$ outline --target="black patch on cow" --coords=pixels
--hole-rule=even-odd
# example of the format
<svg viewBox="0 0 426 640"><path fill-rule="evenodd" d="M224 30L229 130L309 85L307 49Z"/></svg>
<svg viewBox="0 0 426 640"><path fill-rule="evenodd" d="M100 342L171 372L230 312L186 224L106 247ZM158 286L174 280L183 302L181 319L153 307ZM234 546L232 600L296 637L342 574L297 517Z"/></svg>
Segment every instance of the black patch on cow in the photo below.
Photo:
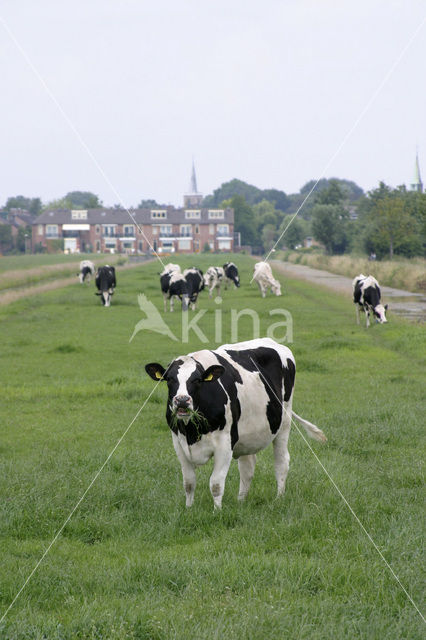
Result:
<svg viewBox="0 0 426 640"><path fill-rule="evenodd" d="M225 373L221 376L220 381L229 397L232 417L232 423L230 431L231 439L231 448L233 449L239 438L238 428L238 424L241 414L241 408L236 385L237 382L242 384L242 380L238 370L234 367L222 356L215 352L213 352L219 361L225 368Z"/></svg>
<svg viewBox="0 0 426 640"><path fill-rule="evenodd" d="M295 382L296 368L294 362L289 358L287 358L287 366L284 370L284 400L286 403L290 399L294 386Z"/></svg>
<svg viewBox="0 0 426 640"><path fill-rule="evenodd" d="M292 380L294 381L294 373L289 372L286 379L286 370L283 366L279 354L273 349L266 347L257 347L259 348L239 351L227 350L227 352L232 359L247 370L251 372L258 372L269 399L267 407L267 416L271 431L274 435L281 426L283 409L282 404L282 386L284 377L285 391L285 399L290 397L292 388L288 391L287 385L290 386Z"/></svg>
<svg viewBox="0 0 426 640"><path fill-rule="evenodd" d="M363 298L365 303L366 303L374 309L380 303L381 297L380 288L376 286L370 286L364 289L363 294Z"/></svg>
<svg viewBox="0 0 426 640"><path fill-rule="evenodd" d="M197 300L199 292L204 288L204 283L203 274L201 270L194 268L185 275L185 279L187 283L188 295L191 303L195 304Z"/></svg>
<svg viewBox="0 0 426 640"><path fill-rule="evenodd" d="M106 291L112 290L111 295L113 294L113 290L116 285L115 267L107 265L98 269L95 280L95 283L100 295ZM102 295L101 301L103 305L106 304Z"/></svg>
<svg viewBox="0 0 426 640"><path fill-rule="evenodd" d="M167 294L169 290L169 286L171 277L172 276L172 272L168 272L160 276L160 280L161 290L163 294Z"/></svg>
<svg viewBox="0 0 426 640"><path fill-rule="evenodd" d="M240 284L238 276L238 270L235 264L233 263L225 263L223 266L224 272L226 277L234 282L234 284L239 288Z"/></svg>
<svg viewBox="0 0 426 640"><path fill-rule="evenodd" d="M92 273L92 271L90 267L86 266L81 270L82 278L83 282L84 282L87 276Z"/></svg>

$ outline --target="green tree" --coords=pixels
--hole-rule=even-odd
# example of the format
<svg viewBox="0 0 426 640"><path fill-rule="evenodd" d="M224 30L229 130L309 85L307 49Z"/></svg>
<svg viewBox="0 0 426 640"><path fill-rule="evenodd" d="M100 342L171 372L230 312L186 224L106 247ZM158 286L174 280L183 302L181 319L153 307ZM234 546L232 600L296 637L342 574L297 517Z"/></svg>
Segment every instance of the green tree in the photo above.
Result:
<svg viewBox="0 0 426 640"><path fill-rule="evenodd" d="M74 191L67 193L64 197L65 200L71 203L71 209L94 209L102 207L102 202L97 195L90 192L82 191Z"/></svg>
<svg viewBox="0 0 426 640"><path fill-rule="evenodd" d="M162 206L161 205L157 203L155 199L142 199L137 208L139 209L148 208L148 209L155 208L159 208Z"/></svg>
<svg viewBox="0 0 426 640"><path fill-rule="evenodd" d="M316 240L323 244L328 254L340 254L344 252L348 245L348 226L349 214L341 205L325 204L316 204L313 209L312 214L312 232Z"/></svg>
<svg viewBox="0 0 426 640"><path fill-rule="evenodd" d="M292 220L293 216L288 215L283 220L280 226L278 237L281 237L279 243L280 247L285 247L293 249L303 244L304 239L309 235L309 223L303 219L297 217Z"/></svg>
<svg viewBox="0 0 426 640"><path fill-rule="evenodd" d="M243 196L237 195L221 204L222 208L230 207L234 209L234 230L241 233L241 240L242 244L253 245L256 241L256 225L254 212L251 206L246 201Z"/></svg>
<svg viewBox="0 0 426 640"><path fill-rule="evenodd" d="M260 233L265 225L271 225L277 228L279 215L278 211L275 208L274 204L265 199L262 200L262 201L252 207L254 214L258 233Z"/></svg>
<svg viewBox="0 0 426 640"><path fill-rule="evenodd" d="M262 247L265 252L270 250L274 245L276 241L277 237L277 230L275 225L267 224L263 228L261 234Z"/></svg>
<svg viewBox="0 0 426 640"><path fill-rule="evenodd" d="M55 199L43 205L43 211L60 210L67 210L74 209L72 202L64 197L59 199Z"/></svg>
<svg viewBox="0 0 426 640"><path fill-rule="evenodd" d="M21 195L16 196L8 198L4 207L4 210L9 211L14 208L17 208L29 211L33 215L38 215L41 211L42 207L41 198L28 198Z"/></svg>

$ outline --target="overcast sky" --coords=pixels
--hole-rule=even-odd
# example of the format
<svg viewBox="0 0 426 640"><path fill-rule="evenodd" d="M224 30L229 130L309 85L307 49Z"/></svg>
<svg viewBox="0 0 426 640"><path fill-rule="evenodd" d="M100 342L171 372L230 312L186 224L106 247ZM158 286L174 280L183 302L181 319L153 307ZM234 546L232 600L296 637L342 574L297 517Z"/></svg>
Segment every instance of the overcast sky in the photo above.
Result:
<svg viewBox="0 0 426 640"><path fill-rule="evenodd" d="M277 188L293 194L309 179L334 176L353 180L368 191L382 180L393 186L411 182L417 144L421 166L426 179L426 25L413 37L426 15L425 0L150 0L3 0L0 10L1 136L0 159L0 205L10 196L41 197L45 202L74 190L93 191L108 205L119 203L136 206L142 198L153 198L162 203L181 205L183 193L189 189L192 157L195 161L199 190L206 195L225 182L235 177L262 188ZM402 59L328 168L328 164L410 40Z"/></svg>

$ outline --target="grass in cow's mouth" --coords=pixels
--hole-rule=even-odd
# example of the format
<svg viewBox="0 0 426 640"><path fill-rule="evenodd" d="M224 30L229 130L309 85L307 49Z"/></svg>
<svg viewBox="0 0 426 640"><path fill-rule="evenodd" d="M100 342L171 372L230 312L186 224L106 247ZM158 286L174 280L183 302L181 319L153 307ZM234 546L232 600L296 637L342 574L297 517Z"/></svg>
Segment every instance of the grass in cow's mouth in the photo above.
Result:
<svg viewBox="0 0 426 640"><path fill-rule="evenodd" d="M192 409L188 408L184 410L181 408L172 412L171 419L171 427L177 427L180 419L184 418L187 425L190 421L196 426L197 430L203 425L207 424L207 420L201 412L197 409Z"/></svg>

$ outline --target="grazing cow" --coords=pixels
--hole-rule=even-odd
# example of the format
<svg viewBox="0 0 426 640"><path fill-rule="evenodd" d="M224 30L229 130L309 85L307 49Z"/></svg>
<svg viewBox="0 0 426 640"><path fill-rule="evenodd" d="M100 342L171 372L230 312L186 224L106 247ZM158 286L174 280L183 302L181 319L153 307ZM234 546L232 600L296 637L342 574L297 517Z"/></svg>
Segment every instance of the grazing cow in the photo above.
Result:
<svg viewBox="0 0 426 640"><path fill-rule="evenodd" d="M191 304L192 310L195 310L198 297L199 293L204 289L204 285L203 272L199 269L195 267L184 270L183 275L184 276L188 286L188 291L189 301Z"/></svg>
<svg viewBox="0 0 426 640"><path fill-rule="evenodd" d="M223 265L225 280L225 288L226 290L229 284L234 283L235 287L240 287L240 280L238 272L238 268L236 266L233 262L228 262Z"/></svg>
<svg viewBox="0 0 426 640"><path fill-rule="evenodd" d="M371 311L378 323L387 323L385 312L389 305L381 305L381 293L379 285L376 279L372 275L366 276L360 274L352 281L353 289L353 298L356 308L357 324L360 324L359 308L364 308L366 319L366 327L368 328L370 324L369 317Z"/></svg>
<svg viewBox="0 0 426 640"><path fill-rule="evenodd" d="M87 280L87 282L90 282L91 276L95 274L95 267L93 262L89 260L84 260L80 262L80 271L77 275L81 284Z"/></svg>
<svg viewBox="0 0 426 640"><path fill-rule="evenodd" d="M220 289L222 281L225 275L223 267L215 267L213 266L208 268L204 276L204 285L208 288L209 292L209 298L211 298L213 290L217 288L217 295L220 295Z"/></svg>
<svg viewBox="0 0 426 640"><path fill-rule="evenodd" d="M277 296L281 296L281 286L279 282L273 276L271 268L268 262L261 262L255 263L253 278L257 283L261 292L262 297L265 297L268 290L270 288L272 293Z"/></svg>
<svg viewBox="0 0 426 640"><path fill-rule="evenodd" d="M165 380L168 386L166 418L172 433L173 445L181 465L187 507L192 506L196 482L195 469L214 457L213 471L210 480L210 486L215 508L220 508L224 491L225 481L232 458L238 458L240 476L239 499L243 500L247 495L254 472L256 453L273 443L275 472L279 496L284 492L289 465L289 455L287 446L292 416L300 422L311 437L324 442L327 438L319 428L292 412L292 402L295 374L295 362L291 350L269 338L263 338L240 343L224 345L214 350L203 350L176 358L166 369L158 363L147 364L145 370L156 381Z"/></svg>
<svg viewBox="0 0 426 640"><path fill-rule="evenodd" d="M111 298L114 293L114 289L116 286L116 282L115 267L108 265L98 268L96 275L95 281L98 291L95 295L101 296L102 303L105 307L109 307L111 303Z"/></svg>
<svg viewBox="0 0 426 640"><path fill-rule="evenodd" d="M163 272L160 276L161 289L163 293L164 305L164 311L167 311L167 300L170 300L170 312L174 311L174 300L177 296L182 302L182 310L185 311L188 309L189 300L188 289L188 285L184 276L180 271L170 271L166 273Z"/></svg>

